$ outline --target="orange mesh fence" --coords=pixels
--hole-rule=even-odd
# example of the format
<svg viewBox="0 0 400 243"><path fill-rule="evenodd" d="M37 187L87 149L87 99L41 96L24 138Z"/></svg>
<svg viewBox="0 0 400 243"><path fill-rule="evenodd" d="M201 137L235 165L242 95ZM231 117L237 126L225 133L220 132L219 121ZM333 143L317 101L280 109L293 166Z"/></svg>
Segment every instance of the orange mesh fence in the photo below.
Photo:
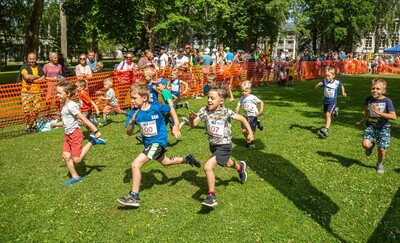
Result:
<svg viewBox="0 0 400 243"><path fill-rule="evenodd" d="M56 85L58 80L44 80L37 83L38 89L34 91L29 90L25 91L20 83L13 83L4 85L0 85L0 129L11 126L32 123L35 119L42 118L47 118L56 119L60 117L60 105L56 95ZM203 94L203 87L206 83L206 78L209 73L215 73L218 82L226 82L230 85L231 89L239 88L241 83L246 80L251 80L254 86L276 83L279 75L279 70L282 65L288 74L289 72L289 66L285 63L274 63L249 62L240 64L209 66L194 66L178 71L178 78L188 84L188 89L186 94L181 93L181 97L194 97ZM105 94L103 82L105 78L111 77L113 80L115 93L121 107L128 108L131 106L131 100L129 92L129 87L136 82L144 82L143 76L141 71L128 72L103 72L84 77L69 77L64 79L74 82L79 78L81 78L87 81L87 90L91 98L97 105L101 112L107 103L99 98ZM328 66L333 66L338 74L356 74L368 72L368 65L366 61L360 60L346 60L344 61L329 60L318 62L299 62L294 65L294 80L306 80L324 77L324 68ZM400 68L384 64L380 64L378 68L379 73L392 74L400 74ZM167 66L165 69L157 70L156 77L170 79L172 68ZM184 90L183 86L180 90Z"/></svg>

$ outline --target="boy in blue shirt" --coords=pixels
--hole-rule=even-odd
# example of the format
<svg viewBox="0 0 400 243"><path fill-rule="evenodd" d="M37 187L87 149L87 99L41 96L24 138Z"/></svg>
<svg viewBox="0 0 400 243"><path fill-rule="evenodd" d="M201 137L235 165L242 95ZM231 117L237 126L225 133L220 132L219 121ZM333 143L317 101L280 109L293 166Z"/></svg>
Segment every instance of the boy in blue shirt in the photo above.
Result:
<svg viewBox="0 0 400 243"><path fill-rule="evenodd" d="M187 109L189 109L188 103L186 101L185 104L179 104L180 100L181 102L180 94L181 90L180 86L182 83L185 87L185 89L183 92L184 95L187 92L188 88L188 83L187 83L183 81L178 78L178 71L179 70L176 69L172 70L170 78L170 88L173 99L174 107L176 109L184 107Z"/></svg>
<svg viewBox="0 0 400 243"><path fill-rule="evenodd" d="M337 103L337 99L338 89L341 88L342 94L345 98L347 95L344 87L340 81L334 79L335 77L335 69L332 67L327 67L325 70L325 79L321 82L318 83L315 87L317 90L320 86L324 88L324 96L323 100L325 117L326 117L326 126L319 131L328 138L329 134L329 130L331 123L333 113L337 117L339 114L339 108L335 106Z"/></svg>
<svg viewBox="0 0 400 243"><path fill-rule="evenodd" d="M159 79L158 81L153 84L155 84L157 89L161 94L164 104L168 105L170 107L170 111L168 112L163 112L163 113L165 124L169 123L171 128L172 134L179 133L179 126L178 128L179 122L177 116L176 111L174 107L173 98L171 92L167 89L168 83L165 79Z"/></svg>
<svg viewBox="0 0 400 243"><path fill-rule="evenodd" d="M364 117L356 124L358 125L366 121L366 128L364 131L364 135L362 143L366 155L370 156L375 146L374 138L375 138L377 147L378 155L377 172L382 174L384 171L383 161L386 153L386 149L390 146L390 126L391 128L390 120L396 120L396 113L391 99L385 96L387 83L385 79L377 78L372 81L371 95L365 99Z"/></svg>
<svg viewBox="0 0 400 243"><path fill-rule="evenodd" d="M126 121L126 132L128 135L132 135L134 127L134 123L138 125L142 134L145 148L133 161L131 166L132 170L132 190L127 196L116 199L117 201L124 205L128 206L139 207L140 200L139 195L139 190L141 179L141 173L140 168L150 160L156 160L165 166L186 163L199 168L201 166L191 153L184 157L177 157L169 158L165 155L168 137L168 135L162 112L170 112L170 106L166 105L151 105L148 101L150 95L150 91L147 84L137 83L130 87L130 94L135 108L131 110ZM180 137L179 131L172 134L176 137ZM171 115L176 116L176 112ZM177 121L177 116L173 119Z"/></svg>

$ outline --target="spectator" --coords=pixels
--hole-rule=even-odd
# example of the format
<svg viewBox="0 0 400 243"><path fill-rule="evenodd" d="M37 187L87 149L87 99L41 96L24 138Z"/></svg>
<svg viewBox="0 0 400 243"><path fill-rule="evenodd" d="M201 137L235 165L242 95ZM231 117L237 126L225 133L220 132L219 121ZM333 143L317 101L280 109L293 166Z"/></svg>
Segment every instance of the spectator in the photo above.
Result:
<svg viewBox="0 0 400 243"><path fill-rule="evenodd" d="M76 66L75 71L75 75L81 77L79 78L86 77L91 77L92 73L92 71L89 65L87 65L87 59L86 54L82 53L79 57L79 64Z"/></svg>
<svg viewBox="0 0 400 243"><path fill-rule="evenodd" d="M87 56L87 60L86 61L90 68L92 72L96 72L96 66L97 62L95 58L95 54L94 51L89 51Z"/></svg>
<svg viewBox="0 0 400 243"><path fill-rule="evenodd" d="M135 63L132 60L134 56L135 55L131 52L127 52L125 56L125 60L120 62L116 69L117 70L123 72L129 71L133 71L135 67Z"/></svg>

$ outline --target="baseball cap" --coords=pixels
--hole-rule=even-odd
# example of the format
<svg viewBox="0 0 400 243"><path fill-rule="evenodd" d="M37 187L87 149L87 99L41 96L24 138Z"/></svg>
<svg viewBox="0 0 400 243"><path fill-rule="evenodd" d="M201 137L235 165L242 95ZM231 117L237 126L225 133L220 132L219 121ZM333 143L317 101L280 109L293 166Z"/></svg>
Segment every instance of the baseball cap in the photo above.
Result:
<svg viewBox="0 0 400 243"><path fill-rule="evenodd" d="M185 49L191 48L192 47L188 44L186 44L185 47Z"/></svg>
<svg viewBox="0 0 400 243"><path fill-rule="evenodd" d="M161 78L157 80L155 80L157 81L153 83L155 84L159 84L159 83L163 84L167 86L168 84L167 80L165 78Z"/></svg>
<svg viewBox="0 0 400 243"><path fill-rule="evenodd" d="M208 55L210 53L210 49L209 48L205 48L204 50L204 54Z"/></svg>
<svg viewBox="0 0 400 243"><path fill-rule="evenodd" d="M184 51L183 48L179 48L178 51L179 52L183 52Z"/></svg>
<svg viewBox="0 0 400 243"><path fill-rule="evenodd" d="M217 49L215 48L211 51L213 52L217 52Z"/></svg>
<svg viewBox="0 0 400 243"><path fill-rule="evenodd" d="M231 49L229 47L225 47L225 50L228 51Z"/></svg>
<svg viewBox="0 0 400 243"><path fill-rule="evenodd" d="M163 46L161 46L160 48L161 50L165 50L167 49Z"/></svg>

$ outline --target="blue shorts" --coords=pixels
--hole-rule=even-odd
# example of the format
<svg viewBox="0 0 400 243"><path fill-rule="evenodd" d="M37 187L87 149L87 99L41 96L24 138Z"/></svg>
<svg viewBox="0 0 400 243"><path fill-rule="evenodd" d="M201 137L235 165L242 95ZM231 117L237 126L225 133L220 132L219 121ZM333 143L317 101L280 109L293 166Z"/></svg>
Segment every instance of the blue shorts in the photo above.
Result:
<svg viewBox="0 0 400 243"><path fill-rule="evenodd" d="M248 116L250 117L245 117L247 121L248 121L253 132L255 132L257 127L258 118L254 116ZM245 124L241 124L242 129L243 129L247 128L243 125Z"/></svg>
<svg viewBox="0 0 400 243"><path fill-rule="evenodd" d="M324 104L324 113L327 113L328 112L332 114L333 113L336 106L336 103L332 103L330 104Z"/></svg>
<svg viewBox="0 0 400 243"><path fill-rule="evenodd" d="M376 143L377 145L382 148L388 148L390 144L390 127L380 128L376 128L372 126L367 126L365 130L364 131L364 139L369 140L372 142L375 137Z"/></svg>

